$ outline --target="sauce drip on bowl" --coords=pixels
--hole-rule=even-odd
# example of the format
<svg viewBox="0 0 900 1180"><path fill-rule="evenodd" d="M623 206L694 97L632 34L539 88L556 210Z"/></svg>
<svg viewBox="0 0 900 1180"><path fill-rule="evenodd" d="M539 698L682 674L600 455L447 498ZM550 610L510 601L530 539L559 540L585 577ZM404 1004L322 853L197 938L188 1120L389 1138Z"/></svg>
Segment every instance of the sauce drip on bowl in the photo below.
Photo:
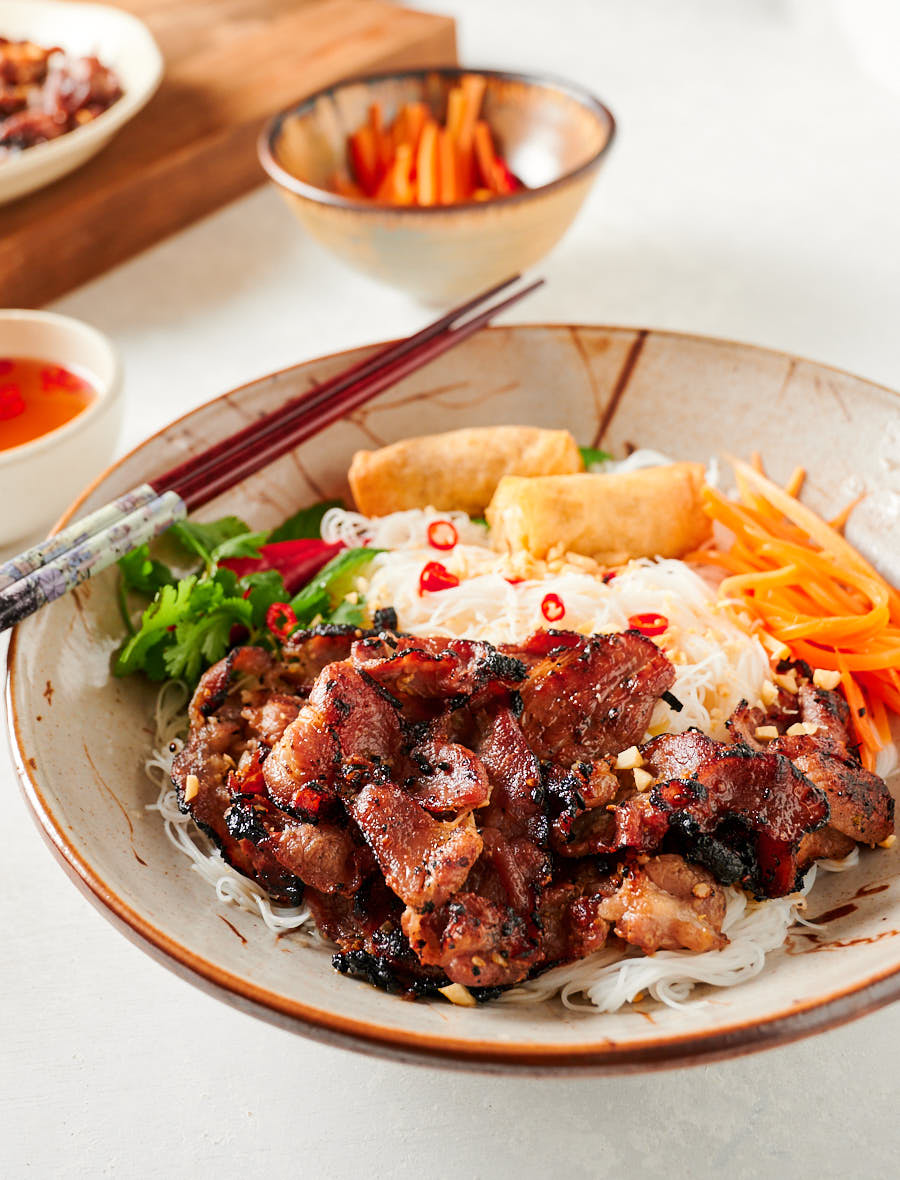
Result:
<svg viewBox="0 0 900 1180"><path fill-rule="evenodd" d="M0 357L0 451L12 448L40 437L60 427L85 410L97 397L96 389L84 377L68 369L48 361L22 357Z"/></svg>

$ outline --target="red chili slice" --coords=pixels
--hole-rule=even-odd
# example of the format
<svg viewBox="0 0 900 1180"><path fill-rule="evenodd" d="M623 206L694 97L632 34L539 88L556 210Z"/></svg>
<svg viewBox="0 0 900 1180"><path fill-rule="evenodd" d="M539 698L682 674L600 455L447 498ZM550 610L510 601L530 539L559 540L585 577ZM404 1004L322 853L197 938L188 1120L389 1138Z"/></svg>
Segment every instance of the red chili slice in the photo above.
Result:
<svg viewBox="0 0 900 1180"><path fill-rule="evenodd" d="M0 420L9 420L25 412L25 403L19 386L13 383L8 383L0 386Z"/></svg>
<svg viewBox="0 0 900 1180"><path fill-rule="evenodd" d="M419 591L420 597L427 592L434 593L454 587L459 585L459 578L447 570L445 566L438 562L428 562L422 570L419 581Z"/></svg>
<svg viewBox="0 0 900 1180"><path fill-rule="evenodd" d="M289 603L275 602L269 608L266 615L266 626L276 639L285 640L297 624L296 615Z"/></svg>
<svg viewBox="0 0 900 1180"><path fill-rule="evenodd" d="M61 366L49 366L41 370L42 387L44 391L60 389L66 392L78 392L84 389L86 383L74 373Z"/></svg>
<svg viewBox="0 0 900 1180"><path fill-rule="evenodd" d="M566 613L564 605L560 597L554 593L548 593L541 602L541 610L545 619L550 622L556 622L562 619Z"/></svg>
<svg viewBox="0 0 900 1180"><path fill-rule="evenodd" d="M444 551L452 550L459 541L458 531L451 521L445 520L436 520L429 524L427 531L428 542L433 548Z"/></svg>
<svg viewBox="0 0 900 1180"><path fill-rule="evenodd" d="M526 579L519 577L508 577L504 579L508 584L512 585L516 585L522 583Z"/></svg>
<svg viewBox="0 0 900 1180"><path fill-rule="evenodd" d="M636 630L647 637L654 637L662 634L669 628L669 621L666 616L652 612L646 612L629 617L628 622L629 629Z"/></svg>
<svg viewBox="0 0 900 1180"><path fill-rule="evenodd" d="M258 748L254 753L250 761L237 770L229 771L227 782L227 787L230 793L234 796L245 794L266 794L267 790L262 769L262 760Z"/></svg>
<svg viewBox="0 0 900 1180"><path fill-rule="evenodd" d="M602 582L605 584L609 584L617 575L617 571L614 570L605 572L602 577Z"/></svg>

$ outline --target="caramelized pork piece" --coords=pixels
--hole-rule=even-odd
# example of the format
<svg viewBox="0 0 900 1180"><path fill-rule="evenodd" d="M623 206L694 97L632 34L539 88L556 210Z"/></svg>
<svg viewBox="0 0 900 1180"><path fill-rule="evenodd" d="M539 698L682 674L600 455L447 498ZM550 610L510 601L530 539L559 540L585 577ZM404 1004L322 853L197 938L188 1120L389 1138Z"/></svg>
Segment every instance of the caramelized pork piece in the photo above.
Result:
<svg viewBox="0 0 900 1180"><path fill-rule="evenodd" d="M370 679L345 660L328 665L319 675L312 689L307 703L288 727L266 761L265 778L271 797L287 810L303 810L304 793L310 789L332 795L337 787L342 766L346 761L361 765L388 761L402 746L402 733L397 704Z"/></svg>
<svg viewBox="0 0 900 1180"><path fill-rule="evenodd" d="M651 859L641 868L635 868L611 897L603 901L598 910L600 917L614 923L617 935L650 955L660 950L685 949L698 952L721 949L729 941L721 931L726 909L724 892L709 872L699 866L687 864L680 856L665 854Z"/></svg>
<svg viewBox="0 0 900 1180"><path fill-rule="evenodd" d="M323 893L339 892L346 895L353 895L360 885L364 874L361 870L371 870L371 857L355 843L348 830L328 822L309 823L294 819L265 797L255 795L236 798L226 814L226 821L230 834L237 839L250 843L261 853L269 854L291 875ZM245 853L253 858L246 848Z"/></svg>
<svg viewBox="0 0 900 1180"><path fill-rule="evenodd" d="M524 708L521 725L528 743L540 759L549 759L564 766L615 754L642 740L657 699L674 684L675 672L667 657L648 639L634 631L579 639L580 643L558 649L530 668L521 692Z"/></svg>
<svg viewBox="0 0 900 1180"><path fill-rule="evenodd" d="M541 803L542 795L539 764L528 744L511 708L504 705L480 716L480 735L475 749L487 773L491 787L490 805L484 810L483 821L510 836L528 836L539 844L546 840L547 822Z"/></svg>
<svg viewBox="0 0 900 1180"><path fill-rule="evenodd" d="M439 823L393 783L367 785L350 803L349 811L372 850L388 885L406 904L417 908L440 906L463 885L484 844L473 823Z"/></svg>
<svg viewBox="0 0 900 1180"><path fill-rule="evenodd" d="M537 943L529 934L526 922L509 907L503 907L475 893L461 892L440 909L423 913L409 907L403 914L402 929L420 962L425 965L441 968L449 980L468 986L508 986L524 979L541 954Z"/></svg>

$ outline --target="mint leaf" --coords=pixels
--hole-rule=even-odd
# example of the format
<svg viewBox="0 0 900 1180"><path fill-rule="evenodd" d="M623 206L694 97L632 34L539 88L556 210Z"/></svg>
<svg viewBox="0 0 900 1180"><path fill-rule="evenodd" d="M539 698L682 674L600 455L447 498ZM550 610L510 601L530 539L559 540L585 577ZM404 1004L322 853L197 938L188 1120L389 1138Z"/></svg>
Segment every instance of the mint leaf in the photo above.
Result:
<svg viewBox="0 0 900 1180"><path fill-rule="evenodd" d="M289 518L271 533L268 539L269 543L320 537L321 533L321 521L327 511L332 508L343 508L343 502L338 499L324 501L302 509Z"/></svg>
<svg viewBox="0 0 900 1180"><path fill-rule="evenodd" d="M611 459L612 455L602 450L592 447L584 446L586 447L579 447L585 469L590 470L592 466L601 464Z"/></svg>

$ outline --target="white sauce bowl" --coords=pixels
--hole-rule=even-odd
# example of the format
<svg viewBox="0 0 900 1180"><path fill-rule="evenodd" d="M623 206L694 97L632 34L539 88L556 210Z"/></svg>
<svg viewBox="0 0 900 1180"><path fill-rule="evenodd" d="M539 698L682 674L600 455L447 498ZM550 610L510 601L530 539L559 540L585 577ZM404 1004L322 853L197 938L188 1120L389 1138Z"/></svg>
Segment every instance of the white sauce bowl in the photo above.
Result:
<svg viewBox="0 0 900 1180"><path fill-rule="evenodd" d="M121 361L107 338L92 327L71 318L49 312L29 310L0 310L0 357L32 357L81 372L90 380L97 396L86 409L61 426L29 442L0 451L0 545L26 538L46 529L79 492L106 466L114 451L123 413Z"/></svg>

